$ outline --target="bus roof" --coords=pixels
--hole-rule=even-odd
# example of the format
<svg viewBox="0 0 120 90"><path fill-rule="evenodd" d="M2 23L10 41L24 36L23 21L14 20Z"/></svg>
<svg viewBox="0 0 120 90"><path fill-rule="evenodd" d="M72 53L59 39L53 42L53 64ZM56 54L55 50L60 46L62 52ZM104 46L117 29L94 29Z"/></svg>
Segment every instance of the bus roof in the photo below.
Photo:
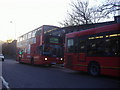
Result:
<svg viewBox="0 0 120 90"><path fill-rule="evenodd" d="M39 27L26 33L18 37L18 38L23 36L33 31L38 31L42 28L43 30L43 27L48 27L46 28L51 27L53 27L48 30L51 30L53 28L59 28L59 27L51 25L43 25Z"/></svg>
<svg viewBox="0 0 120 90"><path fill-rule="evenodd" d="M90 29L88 29L81 31L70 33L65 35L68 37L72 37L70 38L74 37L88 35L92 35L93 34L105 32L117 30L120 30L120 23L118 24L113 24L99 27Z"/></svg>

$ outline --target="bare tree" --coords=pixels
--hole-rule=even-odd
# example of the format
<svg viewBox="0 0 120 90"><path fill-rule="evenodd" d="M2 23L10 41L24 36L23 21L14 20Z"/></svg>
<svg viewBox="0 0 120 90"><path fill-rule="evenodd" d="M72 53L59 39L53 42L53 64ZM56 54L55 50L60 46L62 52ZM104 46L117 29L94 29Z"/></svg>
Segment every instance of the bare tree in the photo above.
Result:
<svg viewBox="0 0 120 90"><path fill-rule="evenodd" d="M96 9L96 13L101 13L101 14L100 18L104 18L112 16L112 17L116 15L120 15L120 13L117 12L120 12L120 0L106 0L105 4L104 4L100 6Z"/></svg>
<svg viewBox="0 0 120 90"><path fill-rule="evenodd" d="M72 12L69 12L68 10L68 16L63 22L62 24L61 22L62 25L67 26L75 25L84 24L92 23L91 18L91 11L92 11L90 7L89 9L89 2L87 1L76 0L76 2L71 2L70 6L73 8L71 8Z"/></svg>
<svg viewBox="0 0 120 90"><path fill-rule="evenodd" d="M60 24L64 26L69 26L78 25L85 24L96 23L100 21L101 19L108 18L111 16L113 16L120 10L119 6L120 8L120 1L118 0L106 0L108 1L104 4L100 6L93 7L89 7L89 0L81 1L83 0L76 0L76 2L71 2L70 7L71 5L71 11L72 12L68 11L68 17L61 23Z"/></svg>

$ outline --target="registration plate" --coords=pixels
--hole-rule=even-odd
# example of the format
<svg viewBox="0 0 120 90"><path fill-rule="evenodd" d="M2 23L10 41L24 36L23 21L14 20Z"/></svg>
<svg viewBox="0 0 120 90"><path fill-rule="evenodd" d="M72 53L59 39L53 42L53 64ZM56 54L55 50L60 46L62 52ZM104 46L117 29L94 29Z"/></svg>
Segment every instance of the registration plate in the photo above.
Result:
<svg viewBox="0 0 120 90"><path fill-rule="evenodd" d="M53 64L57 64L54 62L50 63Z"/></svg>

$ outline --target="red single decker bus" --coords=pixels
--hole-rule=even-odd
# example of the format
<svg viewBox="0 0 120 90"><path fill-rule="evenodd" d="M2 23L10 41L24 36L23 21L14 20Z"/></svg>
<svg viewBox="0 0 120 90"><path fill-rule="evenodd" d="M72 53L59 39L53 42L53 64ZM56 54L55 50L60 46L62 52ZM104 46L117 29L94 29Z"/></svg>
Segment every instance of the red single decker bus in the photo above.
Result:
<svg viewBox="0 0 120 90"><path fill-rule="evenodd" d="M96 76L101 74L106 75L115 76L119 77L120 75L120 23L118 23L116 24L107 25L103 26L94 28L81 31L77 32L70 33L66 35L65 44L65 54L64 59L65 63L65 67L75 70L89 72L90 75Z"/></svg>
<svg viewBox="0 0 120 90"><path fill-rule="evenodd" d="M17 53L17 61L25 63L36 64L40 64L52 66L50 65L55 64L62 64L63 62L63 38L59 36L55 36L47 34L49 32L53 29L57 29L58 27L48 25L44 25L40 27L27 33L23 35L18 38L17 47L18 48L17 51L18 55Z"/></svg>

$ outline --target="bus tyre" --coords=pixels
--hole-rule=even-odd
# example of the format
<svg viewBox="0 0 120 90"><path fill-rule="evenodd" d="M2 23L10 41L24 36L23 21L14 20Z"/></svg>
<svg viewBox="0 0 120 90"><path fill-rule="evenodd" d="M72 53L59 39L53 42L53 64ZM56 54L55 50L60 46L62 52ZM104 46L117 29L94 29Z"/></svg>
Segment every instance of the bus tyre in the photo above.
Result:
<svg viewBox="0 0 120 90"><path fill-rule="evenodd" d="M34 60L35 59L31 58L31 65L34 65Z"/></svg>
<svg viewBox="0 0 120 90"><path fill-rule="evenodd" d="M88 66L88 71L90 75L95 76L101 75L100 74L100 67L98 63L90 63L89 68Z"/></svg>
<svg viewBox="0 0 120 90"><path fill-rule="evenodd" d="M21 63L21 57L19 57L18 62Z"/></svg>
<svg viewBox="0 0 120 90"><path fill-rule="evenodd" d="M4 58L2 58L2 61L4 61Z"/></svg>

